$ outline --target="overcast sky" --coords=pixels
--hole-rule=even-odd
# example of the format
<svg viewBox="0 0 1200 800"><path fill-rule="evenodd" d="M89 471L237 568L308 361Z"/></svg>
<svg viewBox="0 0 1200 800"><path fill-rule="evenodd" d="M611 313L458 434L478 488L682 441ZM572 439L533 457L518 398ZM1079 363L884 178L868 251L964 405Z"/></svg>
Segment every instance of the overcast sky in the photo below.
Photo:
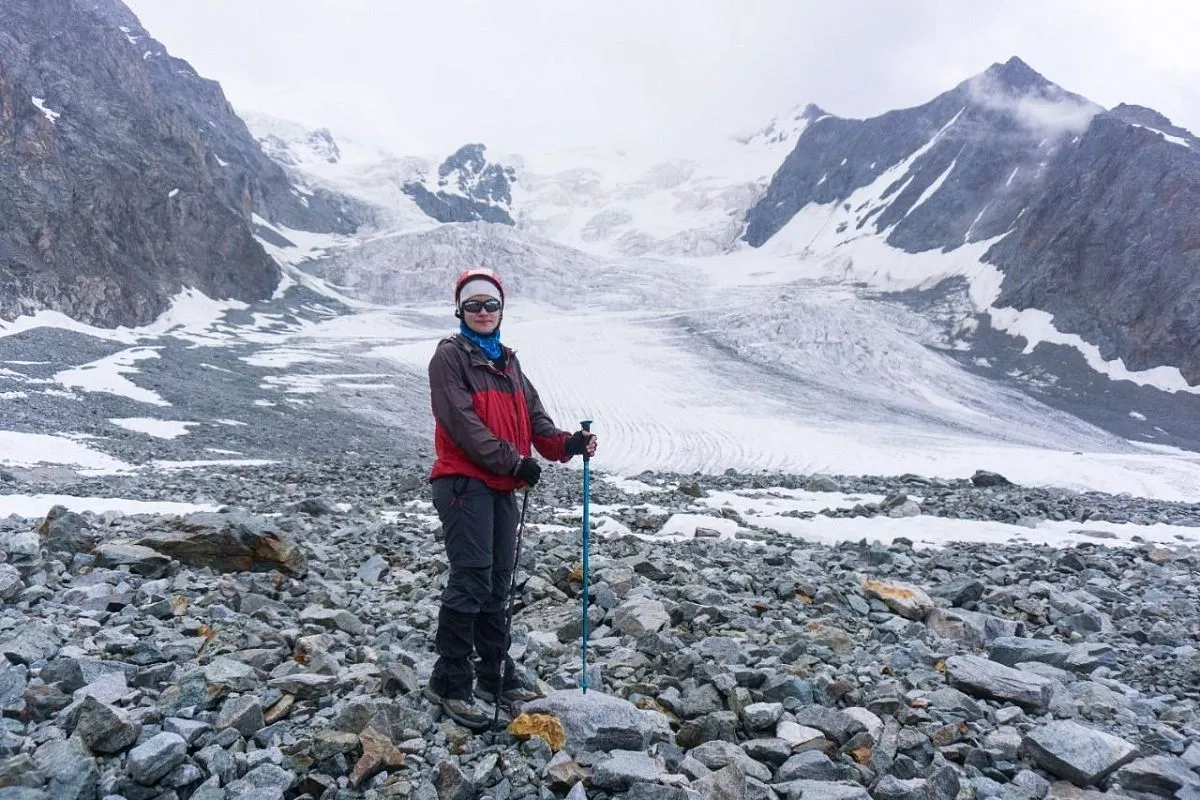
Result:
<svg viewBox="0 0 1200 800"><path fill-rule="evenodd" d="M1152 107L1200 134L1200 1L1108 0L838 0L405 0L126 0L152 35L205 76L220 81L234 107L265 112L408 152L441 152L469 141L482 141L495 149L525 151L595 144L680 146L699 137L753 130L795 105L811 102L841 116L862 117L919 104L996 62L1017 54L1049 79L1108 108L1123 101Z"/></svg>

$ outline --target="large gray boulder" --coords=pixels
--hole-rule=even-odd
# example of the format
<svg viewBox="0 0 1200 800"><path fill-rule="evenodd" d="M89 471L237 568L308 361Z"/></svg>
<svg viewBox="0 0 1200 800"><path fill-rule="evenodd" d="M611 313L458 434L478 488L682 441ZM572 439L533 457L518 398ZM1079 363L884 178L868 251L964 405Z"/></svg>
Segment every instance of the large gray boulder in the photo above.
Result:
<svg viewBox="0 0 1200 800"><path fill-rule="evenodd" d="M278 570L290 575L299 576L304 574L308 564L303 551L268 519L251 515L241 511L226 512L200 512L168 520L161 529L151 531L135 543L167 555L185 564L226 572Z"/></svg>
<svg viewBox="0 0 1200 800"><path fill-rule="evenodd" d="M572 752L588 751L645 750L649 745L655 730L661 729L652 716L660 716L654 712L642 711L628 701L592 690L586 693L577 689L555 691L546 697L524 704L522 713L551 715L563 723L568 750Z"/></svg>
<svg viewBox="0 0 1200 800"><path fill-rule="evenodd" d="M1096 785L1116 769L1134 760L1138 752L1135 746L1111 734L1070 721L1055 721L1034 729L1028 733L1022 743L1024 750L1043 768L1055 775L1081 786Z"/></svg>
<svg viewBox="0 0 1200 800"><path fill-rule="evenodd" d="M948 658L945 663L946 675L950 685L976 697L1008 701L1015 703L1036 713L1045 711L1053 696L1054 682L1038 675L1014 669L978 656L964 655Z"/></svg>

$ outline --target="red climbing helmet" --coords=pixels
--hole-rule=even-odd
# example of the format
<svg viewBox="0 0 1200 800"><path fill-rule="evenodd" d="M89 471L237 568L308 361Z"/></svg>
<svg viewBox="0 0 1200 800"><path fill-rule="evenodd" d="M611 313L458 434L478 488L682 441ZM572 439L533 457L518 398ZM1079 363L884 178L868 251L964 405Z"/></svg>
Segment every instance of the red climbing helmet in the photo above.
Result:
<svg viewBox="0 0 1200 800"><path fill-rule="evenodd" d="M494 284L500 295L499 299L503 302L505 294L504 286L499 277L493 270L485 268L467 269L461 273L455 283L454 297L456 306L460 305L460 300L464 287L473 281L483 280Z"/></svg>

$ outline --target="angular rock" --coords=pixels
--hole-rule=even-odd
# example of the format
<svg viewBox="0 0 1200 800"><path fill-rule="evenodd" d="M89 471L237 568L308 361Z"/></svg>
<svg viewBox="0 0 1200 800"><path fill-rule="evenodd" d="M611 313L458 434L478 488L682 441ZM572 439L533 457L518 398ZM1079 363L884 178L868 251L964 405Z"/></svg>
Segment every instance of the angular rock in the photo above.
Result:
<svg viewBox="0 0 1200 800"><path fill-rule="evenodd" d="M1009 667L1024 662L1039 662L1062 668L1071 652L1071 646L1058 640L1028 638L1012 636L996 638L992 641L989 651L990 659Z"/></svg>
<svg viewBox="0 0 1200 800"><path fill-rule="evenodd" d="M187 745L184 739L177 734L164 732L152 737L128 752L127 763L130 775L136 782L145 786L153 785L184 760L187 750Z"/></svg>
<svg viewBox="0 0 1200 800"><path fill-rule="evenodd" d="M122 710L103 703L91 696L85 696L79 706L76 717L75 733L91 753L114 754L131 746L136 742L142 726L136 722L131 722L127 713Z"/></svg>
<svg viewBox="0 0 1200 800"><path fill-rule="evenodd" d="M895 613L907 619L921 620L934 605L932 600L926 592L918 587L897 583L890 583L865 577L861 580L865 593L870 598L880 600Z"/></svg>
<svg viewBox="0 0 1200 800"><path fill-rule="evenodd" d="M615 750L609 753L609 757L598 762L594 768L591 780L592 785L604 789L624 791L636 782L657 783L660 775L660 770L655 760L642 751Z"/></svg>
<svg viewBox="0 0 1200 800"><path fill-rule="evenodd" d="M801 780L790 781L790 782L774 784L772 787L782 800L873 800L865 787L853 783Z"/></svg>
<svg viewBox="0 0 1200 800"><path fill-rule="evenodd" d="M294 773L272 763L265 763L254 767L240 778L230 783L227 787L233 798L278 798L282 799L295 780Z"/></svg>
<svg viewBox="0 0 1200 800"><path fill-rule="evenodd" d="M198 783L205 775L193 764L185 762L179 765L172 770L161 780L160 784L167 787L180 789Z"/></svg>
<svg viewBox="0 0 1200 800"><path fill-rule="evenodd" d="M225 789L221 787L220 781L217 776L212 776L197 788L188 800L227 800L228 795Z"/></svg>
<svg viewBox="0 0 1200 800"><path fill-rule="evenodd" d="M1047 708L1052 698L1054 683L1045 678L1016 670L993 661L976 656L963 655L950 657L945 663L946 676L951 685L977 697L1009 701L1039 714Z"/></svg>
<svg viewBox="0 0 1200 800"><path fill-rule="evenodd" d="M258 698L253 695L247 694L226 700L222 706L215 723L216 730L233 729L248 739L265 726L262 708Z"/></svg>
<svg viewBox="0 0 1200 800"><path fill-rule="evenodd" d="M239 572L277 570L289 575L303 576L307 568L305 556L298 546L268 519L253 516L241 511L227 513L199 512L164 522L165 529L152 531L135 543L147 547L191 566L208 567L220 572Z"/></svg>
<svg viewBox="0 0 1200 800"><path fill-rule="evenodd" d="M795 713L795 721L800 725L817 729L832 741L843 744L857 733L865 731L866 727L861 721L840 711L823 706L815 705L801 709Z"/></svg>
<svg viewBox="0 0 1200 800"><path fill-rule="evenodd" d="M745 741L741 743L743 750L756 761L767 765L774 770L786 762L792 755L792 746L786 741L776 738L758 738Z"/></svg>
<svg viewBox="0 0 1200 800"><path fill-rule="evenodd" d="M797 780L836 781L840 776L838 768L825 753L817 750L807 750L796 754L787 760L777 771L776 780L782 782Z"/></svg>
<svg viewBox="0 0 1200 800"><path fill-rule="evenodd" d="M613 628L620 633L636 637L657 632L669 626L670 618L663 604L659 601L643 597L635 597L618 606L613 613Z"/></svg>
<svg viewBox="0 0 1200 800"><path fill-rule="evenodd" d="M741 712L741 719L746 728L752 731L766 730L775 726L782 717L784 709L781 703L753 703L744 707Z"/></svg>
<svg viewBox="0 0 1200 800"><path fill-rule="evenodd" d="M212 730L212 726L208 722L170 717L163 721L163 730L177 734L184 738L189 747L202 735Z"/></svg>
<svg viewBox="0 0 1200 800"><path fill-rule="evenodd" d="M1194 742L1187 747L1181 756L1181 758L1188 768L1200 774L1200 742Z"/></svg>
<svg viewBox="0 0 1200 800"><path fill-rule="evenodd" d="M903 502L888 509L887 516L891 518L906 518L918 516L922 513L921 506L915 501L911 499L905 499Z"/></svg>
<svg viewBox="0 0 1200 800"><path fill-rule="evenodd" d="M49 511L37 528L43 546L52 552L84 553L91 551L96 546L96 539L91 525L85 518L61 505L54 505Z"/></svg>
<svg viewBox="0 0 1200 800"><path fill-rule="evenodd" d="M1186 787L1200 788L1200 776L1191 770L1182 759L1163 755L1156 755L1135 760L1117 769L1110 778L1109 785L1130 792L1140 792L1165 797L1175 797L1178 792Z"/></svg>
<svg viewBox="0 0 1200 800"><path fill-rule="evenodd" d="M24 711L25 707L24 695L28 684L28 670L24 665L11 663L5 659L0 659L0 714L7 716L15 716Z"/></svg>
<svg viewBox="0 0 1200 800"><path fill-rule="evenodd" d="M959 609L932 608L925 617L925 624L942 638L960 642L971 647L980 647L998 638L1018 636L1023 630L1024 625L1018 622L987 614Z"/></svg>
<svg viewBox="0 0 1200 800"><path fill-rule="evenodd" d="M696 719L688 720L679 728L676 737L676 742L680 747L687 748L694 747L704 742L717 740L728 741L733 741L737 740L738 720L734 712L723 711L706 714Z"/></svg>
<svg viewBox="0 0 1200 800"><path fill-rule="evenodd" d="M975 602L982 598L986 588L983 582L975 578L960 578L936 585L929 589L929 594L946 600L953 606L957 607L969 602Z"/></svg>
<svg viewBox="0 0 1200 800"><path fill-rule="evenodd" d="M733 763L700 778L692 783L691 788L704 800L745 800L749 797L748 780L744 772L737 763Z"/></svg>
<svg viewBox="0 0 1200 800"><path fill-rule="evenodd" d="M769 677L760 690L764 702L782 703L790 698L797 700L804 705L809 705L813 703L813 689L810 683L796 676L787 674L774 674Z"/></svg>
<svg viewBox="0 0 1200 800"><path fill-rule="evenodd" d="M559 791L563 791L580 782L590 778L591 771L572 759L567 753L560 751L554 755L543 770L542 775L550 788Z"/></svg>
<svg viewBox="0 0 1200 800"><path fill-rule="evenodd" d="M1138 751L1134 745L1108 733L1070 721L1055 721L1034 729L1025 736L1021 746L1038 764L1051 773L1081 786L1096 785L1112 772L1135 759Z"/></svg>
<svg viewBox="0 0 1200 800"><path fill-rule="evenodd" d="M776 727L776 736L796 747L820 738L824 735L821 731L811 727L801 725L791 720L782 720Z"/></svg>
<svg viewBox="0 0 1200 800"><path fill-rule="evenodd" d="M374 584L378 583L383 574L390 566L388 560L381 555L376 553L369 557L358 569L356 574L358 578L365 583L370 584Z"/></svg>
<svg viewBox="0 0 1200 800"><path fill-rule="evenodd" d="M928 800L957 800L961 787L958 771L954 767L944 764L941 768L936 768L931 776L927 780L925 791Z"/></svg>
<svg viewBox="0 0 1200 800"><path fill-rule="evenodd" d="M123 566L129 566L132 572L150 579L156 579L167 575L171 562L170 558L148 547L133 544L105 543L95 548L96 562L99 567L116 568Z"/></svg>
<svg viewBox="0 0 1200 800"><path fill-rule="evenodd" d="M320 730L313 736L312 745L312 754L314 759L321 761L342 753L351 753L359 748L360 742L358 734L336 730Z"/></svg>
<svg viewBox="0 0 1200 800"><path fill-rule="evenodd" d="M313 516L321 516L337 514L339 510L333 502L327 498L323 497L308 497L292 505L293 510L299 513L307 514Z"/></svg>
<svg viewBox="0 0 1200 800"><path fill-rule="evenodd" d="M53 800L91 800L97 796L99 780L99 770L95 761L88 753L79 738L73 737L69 739L46 742L35 751L33 758L39 770L50 779L46 791Z"/></svg>
<svg viewBox="0 0 1200 800"><path fill-rule="evenodd" d="M444 758L438 763L434 778L438 800L473 800L477 795L476 787L456 762ZM582 783L577 783L576 787L582 787ZM580 793L586 799L586 794Z"/></svg>
<svg viewBox="0 0 1200 800"><path fill-rule="evenodd" d="M296 673L291 675L270 679L267 685L271 688L278 688L301 699L310 699L323 696L329 693L337 682L336 676L307 673Z"/></svg>
<svg viewBox="0 0 1200 800"><path fill-rule="evenodd" d="M362 755L356 763L350 775L350 782L355 788L382 770L399 768L406 763L406 754L399 750L383 728L387 727L385 722L373 722L360 733L359 738L362 748Z"/></svg>
<svg viewBox="0 0 1200 800"><path fill-rule="evenodd" d="M319 625L332 629L338 629L355 636L361 636L366 629L363 623L352 613L344 609L331 609L313 605L303 609L300 614L300 621Z"/></svg>
<svg viewBox="0 0 1200 800"><path fill-rule="evenodd" d="M927 797L927 781L923 778L901 779L889 774L884 776L873 788L871 793L874 800L913 800Z"/></svg>
<svg viewBox="0 0 1200 800"><path fill-rule="evenodd" d="M689 755L711 770L718 770L730 764L737 764L746 775L762 781L769 781L771 777L771 772L766 766L755 761L740 747L732 742L718 741L710 741L697 746L690 751Z"/></svg>
<svg viewBox="0 0 1200 800"><path fill-rule="evenodd" d="M1012 785L1025 789L1032 797L1039 800L1047 795L1051 789L1051 783L1039 774L1029 769L1023 769L1018 774L1013 777Z"/></svg>
<svg viewBox="0 0 1200 800"><path fill-rule="evenodd" d="M55 800L47 792L39 788L26 787L20 786L5 786L0 789L0 800Z"/></svg>
<svg viewBox="0 0 1200 800"><path fill-rule="evenodd" d="M215 659L204 667L204 677L209 683L224 687L234 692L244 692L253 690L260 684L260 680L254 668L244 662L223 656Z"/></svg>
<svg viewBox="0 0 1200 800"><path fill-rule="evenodd" d="M212 744L201 749L195 757L208 773L218 778L223 785L227 785L237 777L237 767L228 751L216 744Z"/></svg>
<svg viewBox="0 0 1200 800"><path fill-rule="evenodd" d="M861 723L864 729L863 733L870 738L872 742L878 742L884 728L884 722L878 715L865 708L852 706L842 710L843 714Z"/></svg>
<svg viewBox="0 0 1200 800"><path fill-rule="evenodd" d="M1013 484L1004 476L998 473L984 470L977 470L971 477L971 483L978 487L988 487L1009 486Z"/></svg>
<svg viewBox="0 0 1200 800"><path fill-rule="evenodd" d="M22 578L20 573L13 565L6 563L0 563L0 600L9 600L13 598L26 588Z"/></svg>
<svg viewBox="0 0 1200 800"><path fill-rule="evenodd" d="M835 480L828 476L819 474L815 474L807 478L803 486L805 491L814 492L841 492L841 487Z"/></svg>
<svg viewBox="0 0 1200 800"><path fill-rule="evenodd" d="M1103 642L1084 642L1072 647L1062 668L1084 673L1089 673L1099 666L1115 666L1117 662L1116 656L1111 645Z"/></svg>
<svg viewBox="0 0 1200 800"><path fill-rule="evenodd" d="M20 624L0 635L0 655L13 663L29 665L36 661L53 658L62 645L62 638L53 626L37 619ZM73 691L77 686L64 691ZM44 677L47 682L52 682Z"/></svg>

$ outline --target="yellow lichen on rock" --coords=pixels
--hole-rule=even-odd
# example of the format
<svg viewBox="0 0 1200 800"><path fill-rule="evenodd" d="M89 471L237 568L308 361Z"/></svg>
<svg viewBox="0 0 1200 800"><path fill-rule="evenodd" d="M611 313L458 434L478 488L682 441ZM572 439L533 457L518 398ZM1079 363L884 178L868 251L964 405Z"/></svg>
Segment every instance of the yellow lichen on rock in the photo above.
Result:
<svg viewBox="0 0 1200 800"><path fill-rule="evenodd" d="M555 752L560 750L566 745L566 738L564 726L559 719L551 715L522 713L511 721L507 729L509 733L518 738L527 739L534 736L538 736L548 743Z"/></svg>

